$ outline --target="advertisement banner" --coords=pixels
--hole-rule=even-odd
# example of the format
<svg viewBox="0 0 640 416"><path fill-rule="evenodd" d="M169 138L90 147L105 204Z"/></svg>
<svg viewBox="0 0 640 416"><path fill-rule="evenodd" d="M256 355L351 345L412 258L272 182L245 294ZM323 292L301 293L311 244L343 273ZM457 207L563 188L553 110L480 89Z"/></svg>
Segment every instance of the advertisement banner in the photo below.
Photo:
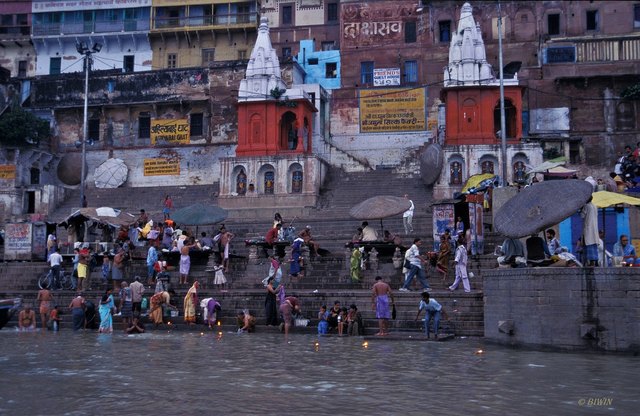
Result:
<svg viewBox="0 0 640 416"><path fill-rule="evenodd" d="M377 87L380 86L400 86L400 68L380 68L378 69L374 69L373 74L373 85Z"/></svg>
<svg viewBox="0 0 640 416"><path fill-rule="evenodd" d="M467 248L470 249L472 255L484 254L484 242L483 231L484 227L483 222L483 204L478 202L469 202L468 206L469 208L470 236L470 241L467 242ZM482 200L482 194L477 194L481 197L478 199Z"/></svg>
<svg viewBox="0 0 640 416"><path fill-rule="evenodd" d="M0 179L11 180L16 178L16 169L15 165L0 165Z"/></svg>
<svg viewBox="0 0 640 416"><path fill-rule="evenodd" d="M5 225L4 260L31 260L32 248L32 223L10 223Z"/></svg>
<svg viewBox="0 0 640 416"><path fill-rule="evenodd" d="M454 205L451 203L446 203L442 204L436 204L432 205L433 211L433 215L432 219L433 223L433 233L432 235L434 243L434 251L439 251L440 247L440 236L445 233L445 229L454 230L455 226Z"/></svg>
<svg viewBox="0 0 640 416"><path fill-rule="evenodd" d="M144 159L144 176L156 176L171 175L175 176L180 175L180 161L178 160L162 158L153 158L149 159Z"/></svg>
<svg viewBox="0 0 640 416"><path fill-rule="evenodd" d="M410 89L380 89L360 90L359 104L360 110L360 133L381 133L415 131L424 131L426 127L426 88Z"/></svg>
<svg viewBox="0 0 640 416"><path fill-rule="evenodd" d="M171 145L182 144L189 144L190 131L188 119L155 119L151 121L150 136L152 145L159 144L167 144Z"/></svg>

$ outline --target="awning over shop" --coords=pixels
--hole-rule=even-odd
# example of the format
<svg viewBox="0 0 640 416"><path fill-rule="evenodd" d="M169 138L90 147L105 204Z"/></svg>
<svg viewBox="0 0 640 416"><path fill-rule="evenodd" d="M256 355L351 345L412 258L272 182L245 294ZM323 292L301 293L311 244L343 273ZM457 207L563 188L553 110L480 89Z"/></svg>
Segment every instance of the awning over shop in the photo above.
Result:
<svg viewBox="0 0 640 416"><path fill-rule="evenodd" d="M117 228L121 226L128 226L136 221L136 217L134 215L109 207L100 207L96 208L81 208L73 213L62 222L57 225L67 228L69 224L90 221L94 221L102 224L106 224Z"/></svg>

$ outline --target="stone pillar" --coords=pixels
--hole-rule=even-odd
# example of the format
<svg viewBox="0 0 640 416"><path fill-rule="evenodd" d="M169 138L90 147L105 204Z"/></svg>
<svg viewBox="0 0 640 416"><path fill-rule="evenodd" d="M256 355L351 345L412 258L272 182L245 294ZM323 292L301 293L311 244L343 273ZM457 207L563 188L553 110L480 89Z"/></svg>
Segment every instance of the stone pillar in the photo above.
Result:
<svg viewBox="0 0 640 416"><path fill-rule="evenodd" d="M305 268L305 274L307 274L306 272L310 271L312 268L310 260L310 250L308 246L306 245L302 245L301 250L301 256L303 260L303 264Z"/></svg>
<svg viewBox="0 0 640 416"><path fill-rule="evenodd" d="M255 245L250 245L249 248L249 258L248 263L252 265L256 265L258 262L258 255L257 246Z"/></svg>
<svg viewBox="0 0 640 416"><path fill-rule="evenodd" d="M376 249L374 248L373 247L369 253L369 269L372 270L378 270L378 253Z"/></svg>
<svg viewBox="0 0 640 416"><path fill-rule="evenodd" d="M285 247L285 257L282 262L281 265L282 270L283 274L283 278L288 274L290 274L290 261L292 258L292 247L293 246L289 245Z"/></svg>
<svg viewBox="0 0 640 416"><path fill-rule="evenodd" d="M350 272L350 264L351 252L352 252L349 248L345 248L344 253L345 259L344 266L345 264L345 269Z"/></svg>
<svg viewBox="0 0 640 416"><path fill-rule="evenodd" d="M401 253L400 247L396 247L395 250L392 260L394 268L398 269L402 268L404 259Z"/></svg>

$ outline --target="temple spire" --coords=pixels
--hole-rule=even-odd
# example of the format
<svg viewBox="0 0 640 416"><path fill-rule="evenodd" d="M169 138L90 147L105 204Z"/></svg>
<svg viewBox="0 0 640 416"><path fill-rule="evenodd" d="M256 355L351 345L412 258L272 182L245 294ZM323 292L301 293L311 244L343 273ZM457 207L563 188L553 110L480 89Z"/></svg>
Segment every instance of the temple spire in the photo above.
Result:
<svg viewBox="0 0 640 416"><path fill-rule="evenodd" d="M246 71L245 78L241 81L238 96L240 101L246 100L255 101L272 99L271 95L271 91L275 89L285 90L286 86L282 80L279 60L276 51L272 46L269 34L268 20L264 15L261 20L255 45L250 56Z"/></svg>
<svg viewBox="0 0 640 416"><path fill-rule="evenodd" d="M457 29L453 32L450 46L449 59L449 64L445 67L444 74L444 83L445 87L456 86L479 85L492 85L496 83L496 79L494 75L490 64L487 63L486 58L485 46L482 37L479 24L476 23L473 16L473 9L469 3L464 3L461 9L460 17Z"/></svg>

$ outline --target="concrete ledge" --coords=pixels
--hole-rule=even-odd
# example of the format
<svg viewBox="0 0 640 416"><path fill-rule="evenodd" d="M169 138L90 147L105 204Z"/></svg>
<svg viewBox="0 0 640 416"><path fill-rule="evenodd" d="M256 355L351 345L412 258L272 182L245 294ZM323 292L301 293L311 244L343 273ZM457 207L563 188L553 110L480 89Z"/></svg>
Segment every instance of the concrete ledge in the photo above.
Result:
<svg viewBox="0 0 640 416"><path fill-rule="evenodd" d="M487 340L515 346L531 346L573 350L640 352L640 325L634 324L638 317L637 312L640 308L640 270L631 268L529 268L525 269L501 269L483 270L485 306L484 314L485 324L484 335Z"/></svg>

